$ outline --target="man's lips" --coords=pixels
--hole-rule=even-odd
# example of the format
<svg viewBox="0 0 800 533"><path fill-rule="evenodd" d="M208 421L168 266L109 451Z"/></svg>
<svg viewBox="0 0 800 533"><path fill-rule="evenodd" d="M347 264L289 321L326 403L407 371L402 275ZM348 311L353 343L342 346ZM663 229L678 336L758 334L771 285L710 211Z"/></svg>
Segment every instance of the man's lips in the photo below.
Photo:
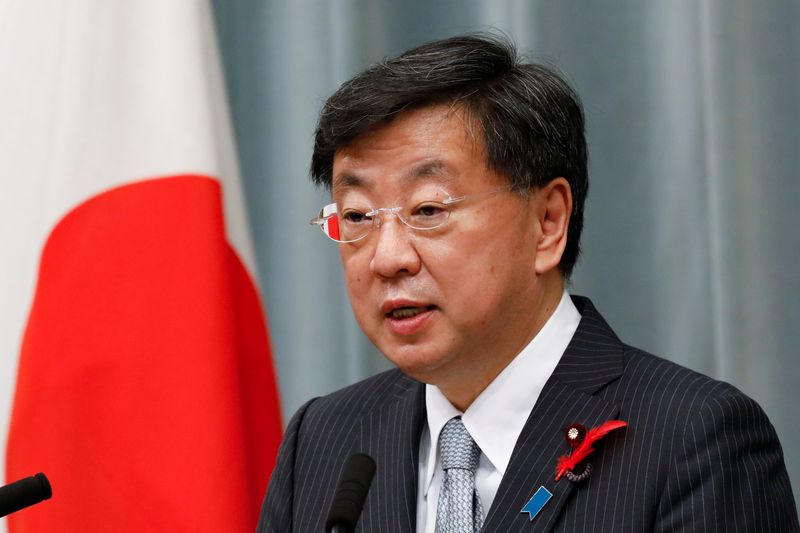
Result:
<svg viewBox="0 0 800 533"><path fill-rule="evenodd" d="M435 309L435 305L423 302L408 300L402 300L398 299L385 302L382 306L381 310L387 318L399 320L409 319L427 311L431 311Z"/></svg>
<svg viewBox="0 0 800 533"><path fill-rule="evenodd" d="M424 312L434 310L437 306L429 305L430 306L418 307L404 307L395 309L385 314L385 316L390 319L397 320L404 320L412 318Z"/></svg>
<svg viewBox="0 0 800 533"><path fill-rule="evenodd" d="M423 312L432 310L436 307L431 305L432 306L420 307L405 307L396 309L386 314L387 317L400 320L411 318Z"/></svg>
<svg viewBox="0 0 800 533"><path fill-rule="evenodd" d="M394 334L403 337L409 337L421 333L430 324L435 312L438 308L436 305L418 301L398 300L394 300L385 303L382 307L388 328Z"/></svg>

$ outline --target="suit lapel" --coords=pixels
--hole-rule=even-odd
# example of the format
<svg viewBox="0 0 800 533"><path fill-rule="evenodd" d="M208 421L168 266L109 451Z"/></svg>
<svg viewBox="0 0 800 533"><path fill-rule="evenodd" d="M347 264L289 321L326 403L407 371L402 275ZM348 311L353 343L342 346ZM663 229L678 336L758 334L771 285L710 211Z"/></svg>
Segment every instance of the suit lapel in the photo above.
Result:
<svg viewBox="0 0 800 533"><path fill-rule="evenodd" d="M565 507L571 492L584 488L563 478L555 482L555 468L557 457L569 453L569 448L564 439L564 428L576 421L588 427L594 427L618 415L619 408L593 395L622 374L622 344L587 299L573 298L582 316L578 329L553 374L545 386L517 442L511 459L484 525L484 531L525 532L544 532L551 531ZM521 510L541 485L552 493L552 497L532 521Z"/></svg>
<svg viewBox="0 0 800 533"><path fill-rule="evenodd" d="M393 395L397 398L384 407L369 413L362 419L360 441L360 449L374 458L377 466L375 478L371 487L357 530L367 532L375 531L411 533L415 532L419 443L426 417L423 385L403 375L395 384Z"/></svg>
<svg viewBox="0 0 800 533"><path fill-rule="evenodd" d="M551 379L542 392L540 398L518 440L513 454L487 519L485 531L543 532L551 530L569 497L577 485L564 478L555 482L555 467L557 458L569 452L569 448L564 439L564 428L573 422L579 422L591 428L615 417L619 413L619 408ZM542 485L554 495L532 522L528 516L520 511Z"/></svg>

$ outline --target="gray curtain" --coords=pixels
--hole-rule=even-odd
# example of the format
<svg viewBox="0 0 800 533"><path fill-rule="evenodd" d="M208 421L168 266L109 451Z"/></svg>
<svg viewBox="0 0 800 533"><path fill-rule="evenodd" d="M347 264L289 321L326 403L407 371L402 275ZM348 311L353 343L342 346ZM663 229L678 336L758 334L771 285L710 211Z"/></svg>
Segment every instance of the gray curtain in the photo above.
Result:
<svg viewBox="0 0 800 533"><path fill-rule="evenodd" d="M798 218L800 151L800 1L723 0L629 1L378 1L218 0L215 7L249 208L285 413L287 417L308 397L324 394L388 367L357 328L343 288L337 248L307 223L326 199L326 192L313 189L307 178L315 119L323 100L342 82L371 63L426 41L469 31L499 30L510 35L529 56L561 68L583 97L588 123L591 186L582 255L570 291L590 296L623 340L737 386L761 403L781 436L796 496L800 494L800 416L800 365L794 329L800 321L800 236Z"/></svg>

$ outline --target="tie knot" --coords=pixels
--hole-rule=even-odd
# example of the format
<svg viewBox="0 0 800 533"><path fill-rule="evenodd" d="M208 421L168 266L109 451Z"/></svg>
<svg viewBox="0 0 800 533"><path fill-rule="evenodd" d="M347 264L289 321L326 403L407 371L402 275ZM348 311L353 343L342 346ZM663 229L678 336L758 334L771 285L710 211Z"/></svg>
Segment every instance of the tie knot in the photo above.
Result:
<svg viewBox="0 0 800 533"><path fill-rule="evenodd" d="M460 417L456 417L449 420L444 427L439 438L443 469L446 470L454 468L466 470L473 474L476 471L480 454L480 449L474 441L464 425Z"/></svg>

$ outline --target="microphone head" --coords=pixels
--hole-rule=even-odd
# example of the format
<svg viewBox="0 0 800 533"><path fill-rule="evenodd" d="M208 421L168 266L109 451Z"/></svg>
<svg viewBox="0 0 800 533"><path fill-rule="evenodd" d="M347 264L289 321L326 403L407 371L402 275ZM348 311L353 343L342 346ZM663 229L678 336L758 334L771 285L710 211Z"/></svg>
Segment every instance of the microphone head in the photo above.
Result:
<svg viewBox="0 0 800 533"><path fill-rule="evenodd" d="M46 476L42 473L37 473L36 475L25 478L0 488L0 517L5 516L14 512L52 497L52 488Z"/></svg>
<svg viewBox="0 0 800 533"><path fill-rule="evenodd" d="M344 527L347 532L353 532L360 516L366 497L374 476L376 468L375 461L368 455L359 453L349 457L345 463L338 487L333 499L326 523L326 530L330 531L334 526Z"/></svg>
<svg viewBox="0 0 800 533"><path fill-rule="evenodd" d="M40 472L32 476L39 482L39 495L42 501L52 498L52 488L47 477L46 477L44 473Z"/></svg>

